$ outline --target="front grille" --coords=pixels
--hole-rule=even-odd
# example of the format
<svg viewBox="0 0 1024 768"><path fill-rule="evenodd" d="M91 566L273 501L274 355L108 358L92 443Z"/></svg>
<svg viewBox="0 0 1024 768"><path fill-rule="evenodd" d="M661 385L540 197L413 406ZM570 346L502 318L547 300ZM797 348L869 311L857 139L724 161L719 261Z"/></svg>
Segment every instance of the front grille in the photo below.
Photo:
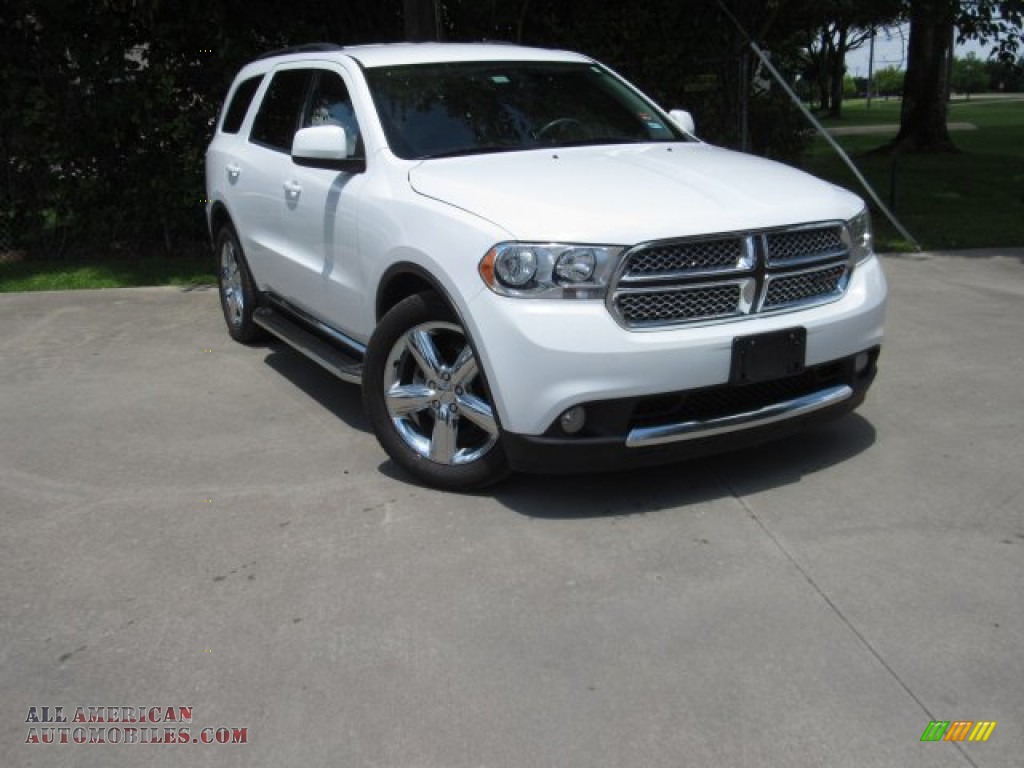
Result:
<svg viewBox="0 0 1024 768"><path fill-rule="evenodd" d="M762 309L769 310L778 309L820 299L824 297L841 295L848 266L841 264L791 275L776 276L770 277Z"/></svg>
<svg viewBox="0 0 1024 768"><path fill-rule="evenodd" d="M621 317L630 325L655 324L665 324L700 319L732 317L741 314L742 287L738 284L698 286L692 288L666 291L653 291L621 294L616 301L616 308Z"/></svg>
<svg viewBox="0 0 1024 768"><path fill-rule="evenodd" d="M669 243L653 246L634 252L629 264L627 277L633 278L672 275L690 272L694 273L733 270L740 266L746 251L743 240L735 237L730 238Z"/></svg>
<svg viewBox="0 0 1024 768"><path fill-rule="evenodd" d="M773 265L806 261L833 256L840 252L845 258L845 247L841 237L842 229L838 226L826 227L771 233L766 236L766 249L769 263Z"/></svg>
<svg viewBox="0 0 1024 768"><path fill-rule="evenodd" d="M644 244L627 251L611 285L607 307L619 323L630 329L649 329L732 319L753 313L790 311L835 300L845 293L849 272L844 226L840 221L759 232L735 233L684 240L670 240Z"/></svg>

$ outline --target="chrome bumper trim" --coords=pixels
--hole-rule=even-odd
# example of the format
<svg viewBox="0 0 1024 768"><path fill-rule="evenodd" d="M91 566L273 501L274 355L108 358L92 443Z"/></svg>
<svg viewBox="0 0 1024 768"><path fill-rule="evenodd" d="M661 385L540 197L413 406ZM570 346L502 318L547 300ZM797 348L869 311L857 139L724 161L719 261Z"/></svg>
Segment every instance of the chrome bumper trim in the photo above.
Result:
<svg viewBox="0 0 1024 768"><path fill-rule="evenodd" d="M632 429L626 440L626 447L644 447L714 436L773 423L808 414L840 403L850 398L854 393L850 386L845 384L830 387L808 395L762 407L755 410L703 421L692 421Z"/></svg>

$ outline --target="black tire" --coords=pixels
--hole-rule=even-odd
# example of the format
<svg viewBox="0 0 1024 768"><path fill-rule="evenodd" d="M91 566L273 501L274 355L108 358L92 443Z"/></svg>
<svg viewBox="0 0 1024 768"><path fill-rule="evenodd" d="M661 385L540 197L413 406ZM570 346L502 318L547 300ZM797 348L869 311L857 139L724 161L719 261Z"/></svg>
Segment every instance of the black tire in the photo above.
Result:
<svg viewBox="0 0 1024 768"><path fill-rule="evenodd" d="M215 242L215 252L218 264L218 286L221 306L229 333L234 340L244 343L250 343L264 337L263 330L253 322L253 312L258 307L259 294L249 269L239 240L233 226L225 224L218 232Z"/></svg>
<svg viewBox="0 0 1024 768"><path fill-rule="evenodd" d="M446 490L465 491L496 483L510 474L500 438L500 426L483 373L479 368L470 339L450 308L434 293L423 293L409 297L387 312L370 339L363 372L363 399L378 441L392 460L426 484Z"/></svg>

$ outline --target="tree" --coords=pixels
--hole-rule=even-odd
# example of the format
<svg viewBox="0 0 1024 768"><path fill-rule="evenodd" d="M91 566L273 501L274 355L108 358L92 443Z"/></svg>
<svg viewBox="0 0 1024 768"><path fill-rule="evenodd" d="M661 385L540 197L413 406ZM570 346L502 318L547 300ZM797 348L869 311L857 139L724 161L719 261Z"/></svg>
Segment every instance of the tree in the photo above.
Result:
<svg viewBox="0 0 1024 768"><path fill-rule="evenodd" d="M101 0L4 0L0 5L0 151L0 217L12 221L19 245L34 253L61 254L92 251L142 253L178 251L178 244L202 242L205 232L202 212L203 154L221 101L237 68L260 53L287 45L325 40L342 43L393 40L401 36L401 4L396 0L342 4L332 0L308 0L289 9L285 25L276 0L248 0L244 4L217 0Z"/></svg>
<svg viewBox="0 0 1024 768"><path fill-rule="evenodd" d="M902 10L902 0L813 0L812 4L799 8L798 18L806 20L817 19L816 26L808 26L804 43L806 63L804 76L817 83L820 108L830 117L840 117L844 95L845 60L848 53L862 46L870 39L875 29L889 25L898 18Z"/></svg>
<svg viewBox="0 0 1024 768"><path fill-rule="evenodd" d="M875 92L885 97L896 96L902 93L904 85L904 72L896 67L887 67L874 72L874 84Z"/></svg>
<svg viewBox="0 0 1024 768"><path fill-rule="evenodd" d="M0 220L12 226L20 246L33 253L178 251L178 244L203 242L203 153L227 87L241 64L271 49L308 42L367 43L407 39L517 40L527 44L581 50L611 65L664 105L693 110L702 135L715 142L781 158L796 158L808 141L802 116L778 88L753 87L759 63L749 50L747 39L715 1L639 0L630 3L584 0L306 0L282 15L278 0L89 0L2 0L0 8ZM729 11L788 76L801 71L800 48L807 43L807 30L834 29L841 12L848 29L860 30L879 19L860 8L902 7L906 0L724 0ZM998 21L981 17L971 34L986 32ZM834 82L843 85L842 68Z"/></svg>
<svg viewBox="0 0 1024 768"><path fill-rule="evenodd" d="M999 60L989 60L984 63L986 73L989 79L988 90L995 92L1005 92L1014 93L1024 91L1024 56L1015 62L1011 63Z"/></svg>
<svg viewBox="0 0 1024 768"><path fill-rule="evenodd" d="M907 70L904 87L900 132L882 151L941 152L957 151L946 126L948 59L956 28L960 31L957 40L978 39L984 42L995 40L999 47L999 57L1012 59L1020 41L1021 24L1024 19L1024 0L909 0L910 18L910 38Z"/></svg>
<svg viewBox="0 0 1024 768"><path fill-rule="evenodd" d="M953 26L957 9L954 0L910 0L910 34L907 71L905 77L900 132L891 146L893 150L910 151L955 151L946 126L946 84L948 51L952 40Z"/></svg>
<svg viewBox="0 0 1024 768"><path fill-rule="evenodd" d="M978 58L974 52L969 52L965 58L955 58L953 62L952 75L952 87L954 92L966 95L968 101L972 93L982 92L989 87L989 77L984 63Z"/></svg>
<svg viewBox="0 0 1024 768"><path fill-rule="evenodd" d="M438 16L439 8L435 0L403 0L403 12L405 35L406 40L416 42L440 40L440 28Z"/></svg>

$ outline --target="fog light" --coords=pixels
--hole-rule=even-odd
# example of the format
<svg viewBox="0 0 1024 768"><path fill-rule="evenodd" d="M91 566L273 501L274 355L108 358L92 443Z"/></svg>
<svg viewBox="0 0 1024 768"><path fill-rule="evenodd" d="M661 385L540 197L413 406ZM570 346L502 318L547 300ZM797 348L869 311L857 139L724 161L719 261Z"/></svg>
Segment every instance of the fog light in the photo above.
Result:
<svg viewBox="0 0 1024 768"><path fill-rule="evenodd" d="M580 406L576 406L564 412L559 419L561 427L566 434L576 434L584 427L586 419L585 409Z"/></svg>
<svg viewBox="0 0 1024 768"><path fill-rule="evenodd" d="M862 352L857 355L854 362L855 368L855 372L859 375L864 373L868 368L870 364L870 354L867 352Z"/></svg>

